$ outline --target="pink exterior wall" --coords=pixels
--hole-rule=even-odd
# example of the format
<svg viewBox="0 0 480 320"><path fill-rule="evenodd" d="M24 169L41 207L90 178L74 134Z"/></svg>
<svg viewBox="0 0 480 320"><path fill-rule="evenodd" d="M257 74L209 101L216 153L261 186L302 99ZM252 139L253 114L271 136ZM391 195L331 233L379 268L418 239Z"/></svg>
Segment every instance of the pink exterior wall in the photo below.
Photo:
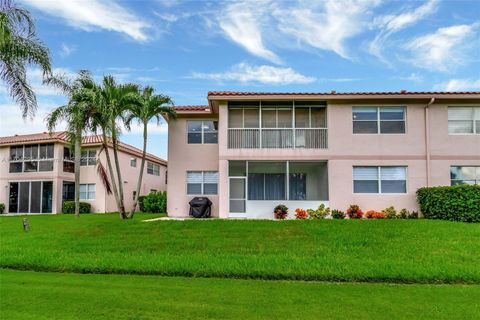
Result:
<svg viewBox="0 0 480 320"><path fill-rule="evenodd" d="M52 213L61 213L62 201L63 181L74 182L74 173L63 172L63 143L55 143L54 148L54 166L53 171L47 172L19 173L9 173L9 146L0 147L0 203L8 204L9 191L8 187L10 182L19 181L53 181L53 198ZM81 166L81 171L80 184L92 183L96 185L95 200L80 200L92 204L92 212L97 212L99 213L117 211L115 199L113 195L107 195L104 187L96 171L96 166ZM133 191L135 190L141 163L141 158L121 151L119 151L119 158L122 171L126 209L129 210L133 207ZM146 195L153 189L160 191L166 191L166 165L160 165L160 176L151 175L147 173L147 160L145 164L143 179L140 195ZM137 158L137 167L130 167L130 159L133 157ZM93 147L83 147L82 150L97 150L97 157L99 150L99 146ZM103 151L100 157L103 164L107 169L105 154ZM113 152L110 150L111 156L113 160Z"/></svg>
<svg viewBox="0 0 480 320"><path fill-rule="evenodd" d="M329 202L330 207L345 210L349 204L357 203L365 210L381 210L392 205L398 209L405 208L418 211L415 194L417 189L427 184L427 156L425 126L425 107L429 99L389 100L382 96L382 100L366 100L354 99L328 102L327 111L328 133L328 149L227 149L228 123L227 101L218 101L219 132L218 159L213 152L212 147L207 151L206 146L198 145L194 147L185 144L186 124L180 121L169 124L169 166L176 171L176 183L169 184L169 215L186 215L188 207L188 199L185 195L185 170L194 168L199 170L214 169L214 162L218 167L220 177L217 214L221 217L228 217L229 207L228 182L228 160L328 160ZM450 166L459 165L480 165L480 135L448 135L448 113L447 106L468 106L459 100L454 103L436 103L429 107L430 137L430 185L450 185ZM393 166L407 166L407 194L353 194L353 166ZM406 134L353 134L352 106L389 106L406 106ZM193 153L209 159L208 163L190 158Z"/></svg>
<svg viewBox="0 0 480 320"><path fill-rule="evenodd" d="M219 171L218 152L218 144L187 144L187 121L198 119L194 116L190 117L184 117L180 114L178 119L169 121L168 129L169 135L168 152L169 158L175 161L168 161L168 181L167 192L168 198L167 207L167 211L170 216L179 217L188 216L189 210L188 202L195 196L188 196L186 190L186 175L187 171ZM212 209L212 216L219 217L218 195L208 195L208 198L213 202ZM216 118L210 114L206 114L200 119L207 120L216 120ZM219 180L222 181L222 176Z"/></svg>

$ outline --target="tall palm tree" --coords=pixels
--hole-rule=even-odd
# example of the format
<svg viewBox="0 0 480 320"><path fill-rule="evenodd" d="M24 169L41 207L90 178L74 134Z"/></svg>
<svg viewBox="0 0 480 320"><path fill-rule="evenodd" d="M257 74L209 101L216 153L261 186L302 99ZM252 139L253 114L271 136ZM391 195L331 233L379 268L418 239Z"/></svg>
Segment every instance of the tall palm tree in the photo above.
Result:
<svg viewBox="0 0 480 320"><path fill-rule="evenodd" d="M26 77L26 67L29 65L37 65L42 69L44 77L51 75L51 67L49 51L37 37L34 23L29 11L14 5L11 0L0 0L0 77L8 89L10 95L21 107L23 119L29 115L33 116L37 108L37 102L36 97Z"/></svg>
<svg viewBox="0 0 480 320"><path fill-rule="evenodd" d="M75 185L75 216L79 217L79 213L80 201L79 197L80 193L80 172L81 150L82 133L87 131L94 106L89 98L90 92L94 89L96 85L88 71L83 70L78 73L77 78L73 81L61 75L49 78L46 82L55 86L61 90L69 99L68 103L55 109L48 115L46 119L48 129L51 133L60 122L67 122L67 132L71 143L74 147Z"/></svg>
<svg viewBox="0 0 480 320"><path fill-rule="evenodd" d="M129 213L127 218L133 218L138 202L143 177L146 155L148 132L148 124L151 120L155 119L158 125L162 119L166 117L174 119L176 116L176 111L172 108L173 102L169 96L159 94L155 96L153 88L147 86L142 91L137 103L132 103L129 108L126 115L125 122L126 127L129 129L133 120L137 120L143 127L143 148L141 164L137 184L133 207Z"/></svg>

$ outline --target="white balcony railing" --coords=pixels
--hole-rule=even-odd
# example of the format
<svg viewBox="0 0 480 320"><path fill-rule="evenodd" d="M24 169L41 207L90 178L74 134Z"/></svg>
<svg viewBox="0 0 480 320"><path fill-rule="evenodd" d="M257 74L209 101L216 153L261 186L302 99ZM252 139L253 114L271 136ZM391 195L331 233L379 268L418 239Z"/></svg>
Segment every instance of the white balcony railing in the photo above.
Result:
<svg viewBox="0 0 480 320"><path fill-rule="evenodd" d="M262 128L246 129L228 128L228 148L233 149L245 149L268 148L281 149L298 148L321 149L327 149L328 143L327 128Z"/></svg>

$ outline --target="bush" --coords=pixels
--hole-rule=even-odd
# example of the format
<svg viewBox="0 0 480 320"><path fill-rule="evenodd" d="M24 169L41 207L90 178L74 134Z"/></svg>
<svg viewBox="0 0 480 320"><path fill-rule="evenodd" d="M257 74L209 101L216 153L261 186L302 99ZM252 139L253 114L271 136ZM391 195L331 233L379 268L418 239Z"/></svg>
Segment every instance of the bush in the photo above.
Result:
<svg viewBox="0 0 480 320"><path fill-rule="evenodd" d="M0 203L0 214L3 214L5 210L5 205L2 203Z"/></svg>
<svg viewBox="0 0 480 320"><path fill-rule="evenodd" d="M480 222L480 185L457 185L455 186L424 187L417 190L417 201L424 217L428 219L438 219L454 221L473 222Z"/></svg>
<svg viewBox="0 0 480 320"><path fill-rule="evenodd" d="M404 208L400 210L398 214L398 218L403 219L408 219L410 215L410 211Z"/></svg>
<svg viewBox="0 0 480 320"><path fill-rule="evenodd" d="M298 207L295 211L295 215L296 219L303 220L308 218L309 214L306 213L308 212L303 209L299 208Z"/></svg>
<svg viewBox="0 0 480 320"><path fill-rule="evenodd" d="M412 211L408 217L408 219L418 219L419 217L419 213L416 211Z"/></svg>
<svg viewBox="0 0 480 320"><path fill-rule="evenodd" d="M385 215L385 218L388 219L396 219L398 218L396 209L392 206L386 208L382 211Z"/></svg>
<svg viewBox="0 0 480 320"><path fill-rule="evenodd" d="M359 206L357 205L350 205L346 212L346 215L351 219L360 219L363 217L363 213Z"/></svg>
<svg viewBox="0 0 480 320"><path fill-rule="evenodd" d="M326 207L325 204L321 204L316 210L310 209L307 210L307 212L311 219L323 219L330 214L330 208Z"/></svg>
<svg viewBox="0 0 480 320"><path fill-rule="evenodd" d="M279 204L281 205L277 205L274 209L274 215L275 219L282 219L280 220L286 219L286 218L288 214L288 207L284 206L286 205Z"/></svg>
<svg viewBox="0 0 480 320"><path fill-rule="evenodd" d="M74 214L75 212L75 201L64 201L62 209L62 213L67 214ZM80 202L79 212L82 214L83 213L90 213L91 211L91 204L89 203L84 202Z"/></svg>
<svg viewBox="0 0 480 320"><path fill-rule="evenodd" d="M166 192L151 192L150 194L144 197L143 202L144 211L142 212L157 213L166 213L167 201L167 197Z"/></svg>
<svg viewBox="0 0 480 320"><path fill-rule="evenodd" d="M138 204L140 212L145 212L144 205L144 200L145 196L139 196L138 199Z"/></svg>
<svg viewBox="0 0 480 320"><path fill-rule="evenodd" d="M331 215L333 219L344 219L345 217L345 213L342 211L340 210L334 209L331 211Z"/></svg>
<svg viewBox="0 0 480 320"><path fill-rule="evenodd" d="M370 210L366 212L365 217L368 219L383 219L385 218L385 214L383 212L373 211L375 210Z"/></svg>

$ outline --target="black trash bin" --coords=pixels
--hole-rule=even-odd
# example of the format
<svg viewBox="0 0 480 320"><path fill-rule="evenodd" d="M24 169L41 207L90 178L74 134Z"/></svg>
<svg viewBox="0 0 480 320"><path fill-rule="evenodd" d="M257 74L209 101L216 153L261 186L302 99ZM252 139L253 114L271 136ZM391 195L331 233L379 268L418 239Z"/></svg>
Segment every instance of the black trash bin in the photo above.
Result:
<svg viewBox="0 0 480 320"><path fill-rule="evenodd" d="M190 206L190 210L189 215L190 215L196 218L206 218L210 217L211 213L211 208L212 202L206 197L195 197L189 202Z"/></svg>

